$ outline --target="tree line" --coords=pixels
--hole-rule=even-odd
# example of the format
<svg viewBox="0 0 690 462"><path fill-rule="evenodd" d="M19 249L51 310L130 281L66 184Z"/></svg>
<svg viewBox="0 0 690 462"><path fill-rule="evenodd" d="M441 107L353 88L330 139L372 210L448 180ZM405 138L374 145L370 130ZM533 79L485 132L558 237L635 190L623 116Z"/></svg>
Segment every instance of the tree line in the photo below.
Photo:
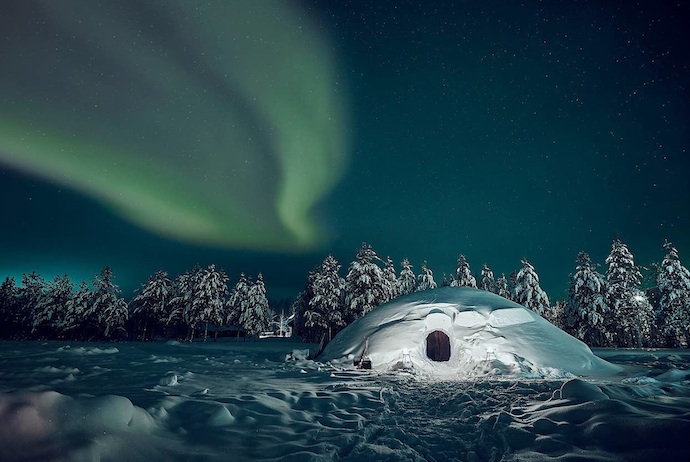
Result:
<svg viewBox="0 0 690 462"><path fill-rule="evenodd" d="M256 336L276 324L276 314L270 309L262 274L253 281L243 274L231 290L228 286L228 276L212 264L205 268L197 267L171 280L166 272L158 271L143 284L129 303L125 301L109 267L104 268L90 284L82 281L77 289L67 275L58 276L48 283L37 273L23 275L20 287L8 276L0 286L0 337L85 340L179 338L191 341L198 335L208 338L210 325L214 336L225 326L233 327L237 336L241 333ZM667 241L663 260L649 269L651 283L643 289L642 268L635 263L632 253L622 241L615 240L605 261L607 268L603 275L585 252L579 252L566 298L552 304L539 283L539 277L533 265L523 258L520 270L496 278L490 267L484 263L478 275L473 273L465 255L458 256L455 273L442 277L441 286L472 287L492 292L521 304L593 347L687 347L690 339L690 272L681 264L677 250ZM343 278L340 264L331 254L309 273L305 286L290 306L295 334L309 342L327 342L346 326L381 304L412 292L437 288L433 272L424 261L416 275L408 259L402 259L399 274L391 257L382 260L368 243L363 243Z"/></svg>
<svg viewBox="0 0 690 462"><path fill-rule="evenodd" d="M203 268L198 266L171 280L166 272L160 271L149 277L129 303L123 298L121 289L115 284L112 269L108 266L95 276L91 284L84 281L76 289L68 275L59 275L49 282L35 272L23 275L21 285L17 286L14 278L7 277L0 287L0 337L19 339L117 340L148 340L158 338L173 338L193 341L196 334L202 331L204 341L209 337L209 326L214 326L213 335L217 336L220 326L235 326L237 335L241 333L256 335L270 328L275 316L270 309L263 277L260 272L254 281L242 274L232 290L228 289L228 276L213 265Z"/></svg>
<svg viewBox="0 0 690 462"><path fill-rule="evenodd" d="M599 273L586 252L577 255L575 272L570 275L569 289L566 298L551 304L545 291L540 287L538 275L533 265L526 259L521 260L521 268L507 277L503 274L497 278L486 263L475 276L464 254L458 257L455 274L443 275L441 285L476 288L492 292L516 302L534 311L555 325L593 347L688 347L690 339L690 272L681 264L677 249L669 242L664 243L666 254L661 263L652 265L649 271L651 284L643 290L642 267L636 265L632 253L622 241L615 240L605 261L607 268L604 274ZM328 340L347 325L379 305L402 295L437 287L433 274L424 261L416 276L409 261L404 258L398 275L390 257L383 260L364 242L355 259L349 266L345 278L340 276L341 265L330 255L310 273L305 287L293 304L293 312L297 313L297 333L311 341Z"/></svg>

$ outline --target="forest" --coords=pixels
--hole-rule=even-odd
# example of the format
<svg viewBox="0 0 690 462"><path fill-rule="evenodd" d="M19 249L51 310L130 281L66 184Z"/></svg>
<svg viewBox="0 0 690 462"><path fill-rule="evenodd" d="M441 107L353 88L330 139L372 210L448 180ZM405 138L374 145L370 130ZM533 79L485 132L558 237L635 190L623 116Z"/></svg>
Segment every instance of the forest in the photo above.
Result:
<svg viewBox="0 0 690 462"><path fill-rule="evenodd" d="M413 292L437 288L433 272L424 261L416 275L408 259L403 259L398 273L392 258L381 259L368 243L363 243L343 278L340 264L331 254L309 273L304 288L292 303L282 307L281 313L270 306L262 273L253 279L243 274L231 289L227 273L211 265L205 268L198 266L172 279L163 270L151 275L129 302L125 300L110 268L106 267L89 283L82 281L77 288L68 275L61 275L48 282L38 273L23 274L21 284L8 276L0 286L0 339L38 339L140 341L172 339L191 341L224 335L253 339L267 331L284 331L288 318L293 334L308 342L327 342L346 326L381 304ZM497 277L486 263L475 275L464 255L458 256L455 274L443 275L440 286L471 287L492 292L521 304L592 347L642 348L647 347L688 348L690 337L690 272L682 265L676 248L668 241L664 245L665 254L661 262L648 268L638 266L626 244L616 239L605 262L606 270L602 274L586 252L578 253L566 298L552 303L539 283L539 277L533 265L524 258L518 271Z"/></svg>

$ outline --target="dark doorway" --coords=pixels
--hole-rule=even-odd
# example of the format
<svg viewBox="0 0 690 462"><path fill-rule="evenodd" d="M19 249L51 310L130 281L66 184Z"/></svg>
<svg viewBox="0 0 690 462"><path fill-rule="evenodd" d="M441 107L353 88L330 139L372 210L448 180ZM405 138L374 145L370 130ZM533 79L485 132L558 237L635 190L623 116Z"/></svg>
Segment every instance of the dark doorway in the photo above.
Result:
<svg viewBox="0 0 690 462"><path fill-rule="evenodd" d="M427 348L426 349L428 358L432 360L441 362L450 360L450 339L443 331L435 331L427 336L426 343Z"/></svg>

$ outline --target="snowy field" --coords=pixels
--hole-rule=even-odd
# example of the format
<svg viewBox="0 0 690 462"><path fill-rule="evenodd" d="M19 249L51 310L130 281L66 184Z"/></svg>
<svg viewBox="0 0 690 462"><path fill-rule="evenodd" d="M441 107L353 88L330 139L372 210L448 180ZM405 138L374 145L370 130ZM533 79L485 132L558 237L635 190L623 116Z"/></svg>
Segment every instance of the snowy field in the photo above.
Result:
<svg viewBox="0 0 690 462"><path fill-rule="evenodd" d="M285 354L302 345L277 340L196 344L161 343L71 344L64 342L2 342L0 346L0 461L102 461L387 460L391 461L580 460L686 460L690 446L690 351L596 350L597 354L625 368L621 375L593 380L519 378L434 381L407 373L389 374L340 370L308 360L285 362Z"/></svg>

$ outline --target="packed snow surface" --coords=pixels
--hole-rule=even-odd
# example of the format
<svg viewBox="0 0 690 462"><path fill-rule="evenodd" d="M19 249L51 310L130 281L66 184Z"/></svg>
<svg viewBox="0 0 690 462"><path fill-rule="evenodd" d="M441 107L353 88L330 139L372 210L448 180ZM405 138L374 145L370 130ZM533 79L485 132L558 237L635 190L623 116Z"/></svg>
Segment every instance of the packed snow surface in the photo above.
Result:
<svg viewBox="0 0 690 462"><path fill-rule="evenodd" d="M481 290L462 287L448 287L418 292L402 297L376 308L344 329L327 347L319 359L353 367L355 359L361 358L363 353L371 359L372 367L377 370L412 369L434 377L457 378L481 375L518 375L523 377L586 376L608 376L620 372L620 368L595 356L585 344L562 331L535 313L518 304L497 295ZM428 338L437 332L443 333L441 337L448 342L450 357L443 361L430 358Z"/></svg>
<svg viewBox="0 0 690 462"><path fill-rule="evenodd" d="M611 378L532 377L515 375L500 375L448 380L431 377L413 370L396 372L346 370L306 358L306 350L316 346L276 340L236 342L227 341L207 344L161 343L73 344L66 342L0 342L0 462L110 461L114 462L329 461L569 461L686 460L690 445L690 351L595 350L623 368L623 372Z"/></svg>

